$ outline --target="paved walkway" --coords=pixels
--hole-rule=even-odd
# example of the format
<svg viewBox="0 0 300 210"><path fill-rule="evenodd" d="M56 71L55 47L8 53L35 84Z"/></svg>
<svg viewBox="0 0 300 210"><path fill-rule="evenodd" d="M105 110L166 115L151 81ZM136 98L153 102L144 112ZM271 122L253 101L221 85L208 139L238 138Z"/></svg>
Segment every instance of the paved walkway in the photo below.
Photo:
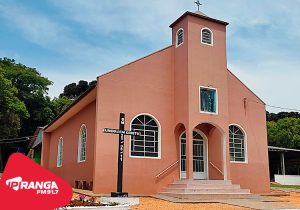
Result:
<svg viewBox="0 0 300 210"><path fill-rule="evenodd" d="M153 197L171 202L178 203L221 203L236 206L260 210L284 209L296 209L289 206L279 205L275 203L277 202L281 202L283 201L278 199L272 198L267 198L263 196L256 196L252 198L248 199L214 199L210 200L200 199L180 199L167 196L157 195L153 196Z"/></svg>
<svg viewBox="0 0 300 210"><path fill-rule="evenodd" d="M278 190L286 192L300 192L300 189L288 188L273 187L270 188L273 190Z"/></svg>
<svg viewBox="0 0 300 210"><path fill-rule="evenodd" d="M226 200L220 201L221 203L228 204L236 206L244 207L253 209L264 210L281 209L295 209L288 206L278 205L272 202L265 202L260 200L254 199L230 199Z"/></svg>

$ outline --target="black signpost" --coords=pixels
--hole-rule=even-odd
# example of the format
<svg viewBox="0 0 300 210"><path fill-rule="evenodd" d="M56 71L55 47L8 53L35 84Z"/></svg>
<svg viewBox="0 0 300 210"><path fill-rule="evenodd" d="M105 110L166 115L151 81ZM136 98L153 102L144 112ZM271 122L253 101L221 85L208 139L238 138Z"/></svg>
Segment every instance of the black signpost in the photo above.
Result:
<svg viewBox="0 0 300 210"><path fill-rule="evenodd" d="M119 129L104 128L103 131L104 133L117 134L119 135L119 140L118 159L118 167L117 186L117 192L111 192L111 197L128 197L128 193L127 192L123 192L122 188L123 174L123 170L124 150L124 136L127 135L137 136L141 135L139 132L129 131L124 130L125 124L125 115L124 113L120 113Z"/></svg>

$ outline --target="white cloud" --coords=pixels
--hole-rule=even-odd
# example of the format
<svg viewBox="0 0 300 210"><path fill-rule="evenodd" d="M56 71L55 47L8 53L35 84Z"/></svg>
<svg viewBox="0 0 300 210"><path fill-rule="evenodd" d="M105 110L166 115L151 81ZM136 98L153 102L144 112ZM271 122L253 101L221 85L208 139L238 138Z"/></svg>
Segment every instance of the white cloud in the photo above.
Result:
<svg viewBox="0 0 300 210"><path fill-rule="evenodd" d="M61 9L64 18L72 20L79 23L88 30L98 33L110 34L119 32L124 33L128 33L132 36L152 42L170 42L168 25L182 14L183 8L187 8L187 2L170 0L159 1L157 0L145 0L141 1L125 0L120 1L102 0L101 1L95 0L84 1L78 0L67 0L63 1L57 0L52 0L51 2Z"/></svg>
<svg viewBox="0 0 300 210"><path fill-rule="evenodd" d="M245 63L233 63L229 64L231 71L235 74L268 105L277 106L285 108L291 108L299 110L300 106L299 94L298 90L300 89L299 83L300 73L295 67L300 65L300 61L292 61L288 62L279 60L267 63L256 63L252 65L250 64L246 65ZM286 111L288 110L283 110L267 107L267 110L274 112ZM278 71L274 71L275 67L285 67ZM253 70L257 64L259 71L255 71Z"/></svg>
<svg viewBox="0 0 300 210"><path fill-rule="evenodd" d="M63 92L63 88L68 84L73 83L78 83L78 81L83 80L90 82L97 79L95 78L98 76L97 73L93 73L87 72L87 73L83 75L82 73L73 73L71 77L70 74L71 73L63 73L63 72L56 69L46 69L46 73L47 72L44 76L47 77L54 82L53 86L50 86L48 93L51 98L57 97Z"/></svg>

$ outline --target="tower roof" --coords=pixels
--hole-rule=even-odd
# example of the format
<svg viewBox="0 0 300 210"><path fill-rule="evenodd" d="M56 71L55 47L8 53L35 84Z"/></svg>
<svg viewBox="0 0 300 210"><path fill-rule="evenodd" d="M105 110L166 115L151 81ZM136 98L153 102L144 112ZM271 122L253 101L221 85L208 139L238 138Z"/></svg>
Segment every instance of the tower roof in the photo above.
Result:
<svg viewBox="0 0 300 210"><path fill-rule="evenodd" d="M216 19L209 17L203 13L199 11L198 11L195 13L187 11L170 25L171 28L177 24L178 22L184 18L189 15L192 16L199 18L200 18L211 21L221 24L226 25L230 24L229 23Z"/></svg>

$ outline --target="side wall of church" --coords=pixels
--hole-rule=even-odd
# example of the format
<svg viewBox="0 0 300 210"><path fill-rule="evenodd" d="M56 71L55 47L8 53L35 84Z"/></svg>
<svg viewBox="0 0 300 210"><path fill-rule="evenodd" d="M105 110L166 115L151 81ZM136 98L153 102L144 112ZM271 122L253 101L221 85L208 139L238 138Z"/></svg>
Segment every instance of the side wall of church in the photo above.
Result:
<svg viewBox="0 0 300 210"><path fill-rule="evenodd" d="M93 181L94 152L95 118L96 102L94 101L54 131L50 134L46 134L45 145L48 145L50 151L48 155L49 157L47 163L49 169L56 174L65 180L74 187L75 183L75 180L80 180ZM78 162L78 153L79 133L80 129L83 124L87 127L87 137L86 158L86 162ZM58 142L61 137L63 138L63 159L61 167L57 167L57 160ZM42 152L46 155L48 152Z"/></svg>
<svg viewBox="0 0 300 210"><path fill-rule="evenodd" d="M229 124L237 124L244 129L246 135L247 149L247 155L248 159L247 163L230 163L231 179L233 183L240 184L242 188L250 189L252 193L261 193L270 191L269 170L267 142L266 119L266 112L264 104L234 76L229 71L228 74L229 100Z"/></svg>

